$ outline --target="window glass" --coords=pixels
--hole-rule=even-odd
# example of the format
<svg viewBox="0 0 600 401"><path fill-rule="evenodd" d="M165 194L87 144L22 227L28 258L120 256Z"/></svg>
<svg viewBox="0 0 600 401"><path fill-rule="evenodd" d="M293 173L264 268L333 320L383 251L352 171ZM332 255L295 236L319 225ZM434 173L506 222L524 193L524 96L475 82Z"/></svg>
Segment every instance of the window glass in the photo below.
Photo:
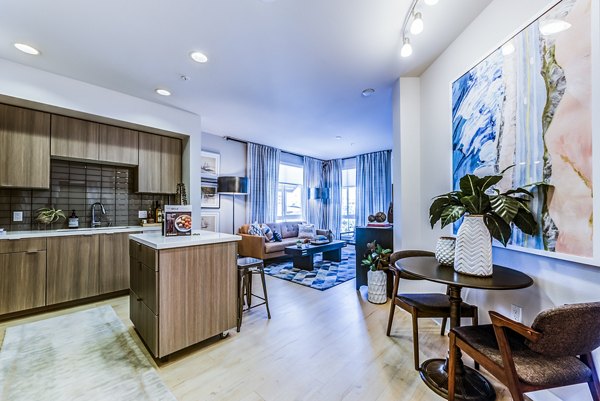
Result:
<svg viewBox="0 0 600 401"><path fill-rule="evenodd" d="M279 176L277 206L277 221L302 220L302 215L303 171L303 167L284 163L280 163Z"/></svg>
<svg viewBox="0 0 600 401"><path fill-rule="evenodd" d="M354 231L356 222L355 217L356 189L356 168L352 167L353 168L344 168L342 171L342 211L341 234L342 238L352 242L354 239Z"/></svg>

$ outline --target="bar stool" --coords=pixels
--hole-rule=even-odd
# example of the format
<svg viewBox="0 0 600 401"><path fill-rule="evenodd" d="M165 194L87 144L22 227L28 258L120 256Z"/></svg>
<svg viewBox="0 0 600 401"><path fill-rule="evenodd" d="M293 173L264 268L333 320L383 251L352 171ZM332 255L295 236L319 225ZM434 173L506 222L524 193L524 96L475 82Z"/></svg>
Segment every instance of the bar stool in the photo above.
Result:
<svg viewBox="0 0 600 401"><path fill-rule="evenodd" d="M268 318L271 319L271 316L269 308L266 284L264 273L264 267L263 260L250 257L237 258L238 280L238 305L237 328L237 332L239 332L241 327L244 302L244 297L246 297L246 302L248 306L246 310L264 305L266 306ZM255 273L260 275L262 284L264 297L252 293L252 277ZM252 298L253 296L264 301L258 304L251 305Z"/></svg>

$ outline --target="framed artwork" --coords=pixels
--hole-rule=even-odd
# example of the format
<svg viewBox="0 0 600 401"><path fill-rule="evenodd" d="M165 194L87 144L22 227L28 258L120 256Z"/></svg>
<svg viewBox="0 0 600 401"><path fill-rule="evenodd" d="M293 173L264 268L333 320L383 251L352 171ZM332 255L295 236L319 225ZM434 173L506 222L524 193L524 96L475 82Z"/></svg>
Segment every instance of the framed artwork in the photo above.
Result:
<svg viewBox="0 0 600 401"><path fill-rule="evenodd" d="M201 177L204 179L211 179L215 180L218 178L220 170L220 154L212 152L206 151L201 151Z"/></svg>
<svg viewBox="0 0 600 401"><path fill-rule="evenodd" d="M200 226L201 230L219 232L219 212L208 212L202 211L201 216L201 222Z"/></svg>
<svg viewBox="0 0 600 401"><path fill-rule="evenodd" d="M220 208L220 197L217 191L217 183L210 181L201 181L201 193L202 197L201 202L201 208Z"/></svg>
<svg viewBox="0 0 600 401"><path fill-rule="evenodd" d="M535 197L530 206L538 224L538 234L529 236L514 228L509 245L510 248L548 256L594 264L594 211L598 206L593 197L592 112L591 0L562 0L452 83L453 186L457 190L460 178L466 174L486 175L496 174L513 164L497 187L502 191L513 187L542 182L552 184L553 188L533 190Z"/></svg>

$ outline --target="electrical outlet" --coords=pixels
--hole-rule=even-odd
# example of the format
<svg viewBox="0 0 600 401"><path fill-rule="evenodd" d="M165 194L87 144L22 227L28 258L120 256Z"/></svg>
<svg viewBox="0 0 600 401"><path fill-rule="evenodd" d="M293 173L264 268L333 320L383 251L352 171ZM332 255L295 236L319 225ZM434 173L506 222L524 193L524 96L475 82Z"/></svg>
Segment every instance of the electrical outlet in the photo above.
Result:
<svg viewBox="0 0 600 401"><path fill-rule="evenodd" d="M146 219L147 217L147 211L145 210L139 210L138 213L138 218L142 219Z"/></svg>
<svg viewBox="0 0 600 401"><path fill-rule="evenodd" d="M516 321L522 323L522 307L517 305L511 304L511 319Z"/></svg>
<svg viewBox="0 0 600 401"><path fill-rule="evenodd" d="M23 212L21 211L14 211L13 214L13 221L16 222L22 222L23 220Z"/></svg>

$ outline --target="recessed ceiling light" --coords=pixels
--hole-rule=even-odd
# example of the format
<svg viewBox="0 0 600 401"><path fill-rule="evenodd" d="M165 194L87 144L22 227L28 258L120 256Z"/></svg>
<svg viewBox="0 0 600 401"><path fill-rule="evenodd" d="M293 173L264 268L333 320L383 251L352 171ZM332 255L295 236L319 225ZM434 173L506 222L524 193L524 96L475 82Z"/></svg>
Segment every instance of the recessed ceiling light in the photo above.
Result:
<svg viewBox="0 0 600 401"><path fill-rule="evenodd" d="M155 90L157 94L164 96L170 96L171 94L171 92L165 89L159 88Z"/></svg>
<svg viewBox="0 0 600 401"><path fill-rule="evenodd" d="M208 58L204 53L196 51L191 53L190 52L190 57L195 61L199 63L206 63L208 60Z"/></svg>
<svg viewBox="0 0 600 401"><path fill-rule="evenodd" d="M342 138L342 136L339 136L339 135L334 138L337 140L341 140Z"/></svg>
<svg viewBox="0 0 600 401"><path fill-rule="evenodd" d="M424 25L421 12L418 12L414 14L414 18L412 23L410 27L410 31L413 35L417 35L423 32L424 26Z"/></svg>
<svg viewBox="0 0 600 401"><path fill-rule="evenodd" d="M549 35L561 32L566 30L570 28L571 24L563 20L557 19L552 19L541 22L539 26L539 29L542 35Z"/></svg>
<svg viewBox="0 0 600 401"><path fill-rule="evenodd" d="M33 47L26 44L20 43L14 43L14 46L19 50L25 53L33 55L38 55L40 54L39 50L38 50Z"/></svg>
<svg viewBox="0 0 600 401"><path fill-rule="evenodd" d="M438 0L424 0L424 3L427 5L432 6L438 3Z"/></svg>
<svg viewBox="0 0 600 401"><path fill-rule="evenodd" d="M368 97L374 94L375 92L376 91L372 88L367 88L362 91L362 96L364 97Z"/></svg>

